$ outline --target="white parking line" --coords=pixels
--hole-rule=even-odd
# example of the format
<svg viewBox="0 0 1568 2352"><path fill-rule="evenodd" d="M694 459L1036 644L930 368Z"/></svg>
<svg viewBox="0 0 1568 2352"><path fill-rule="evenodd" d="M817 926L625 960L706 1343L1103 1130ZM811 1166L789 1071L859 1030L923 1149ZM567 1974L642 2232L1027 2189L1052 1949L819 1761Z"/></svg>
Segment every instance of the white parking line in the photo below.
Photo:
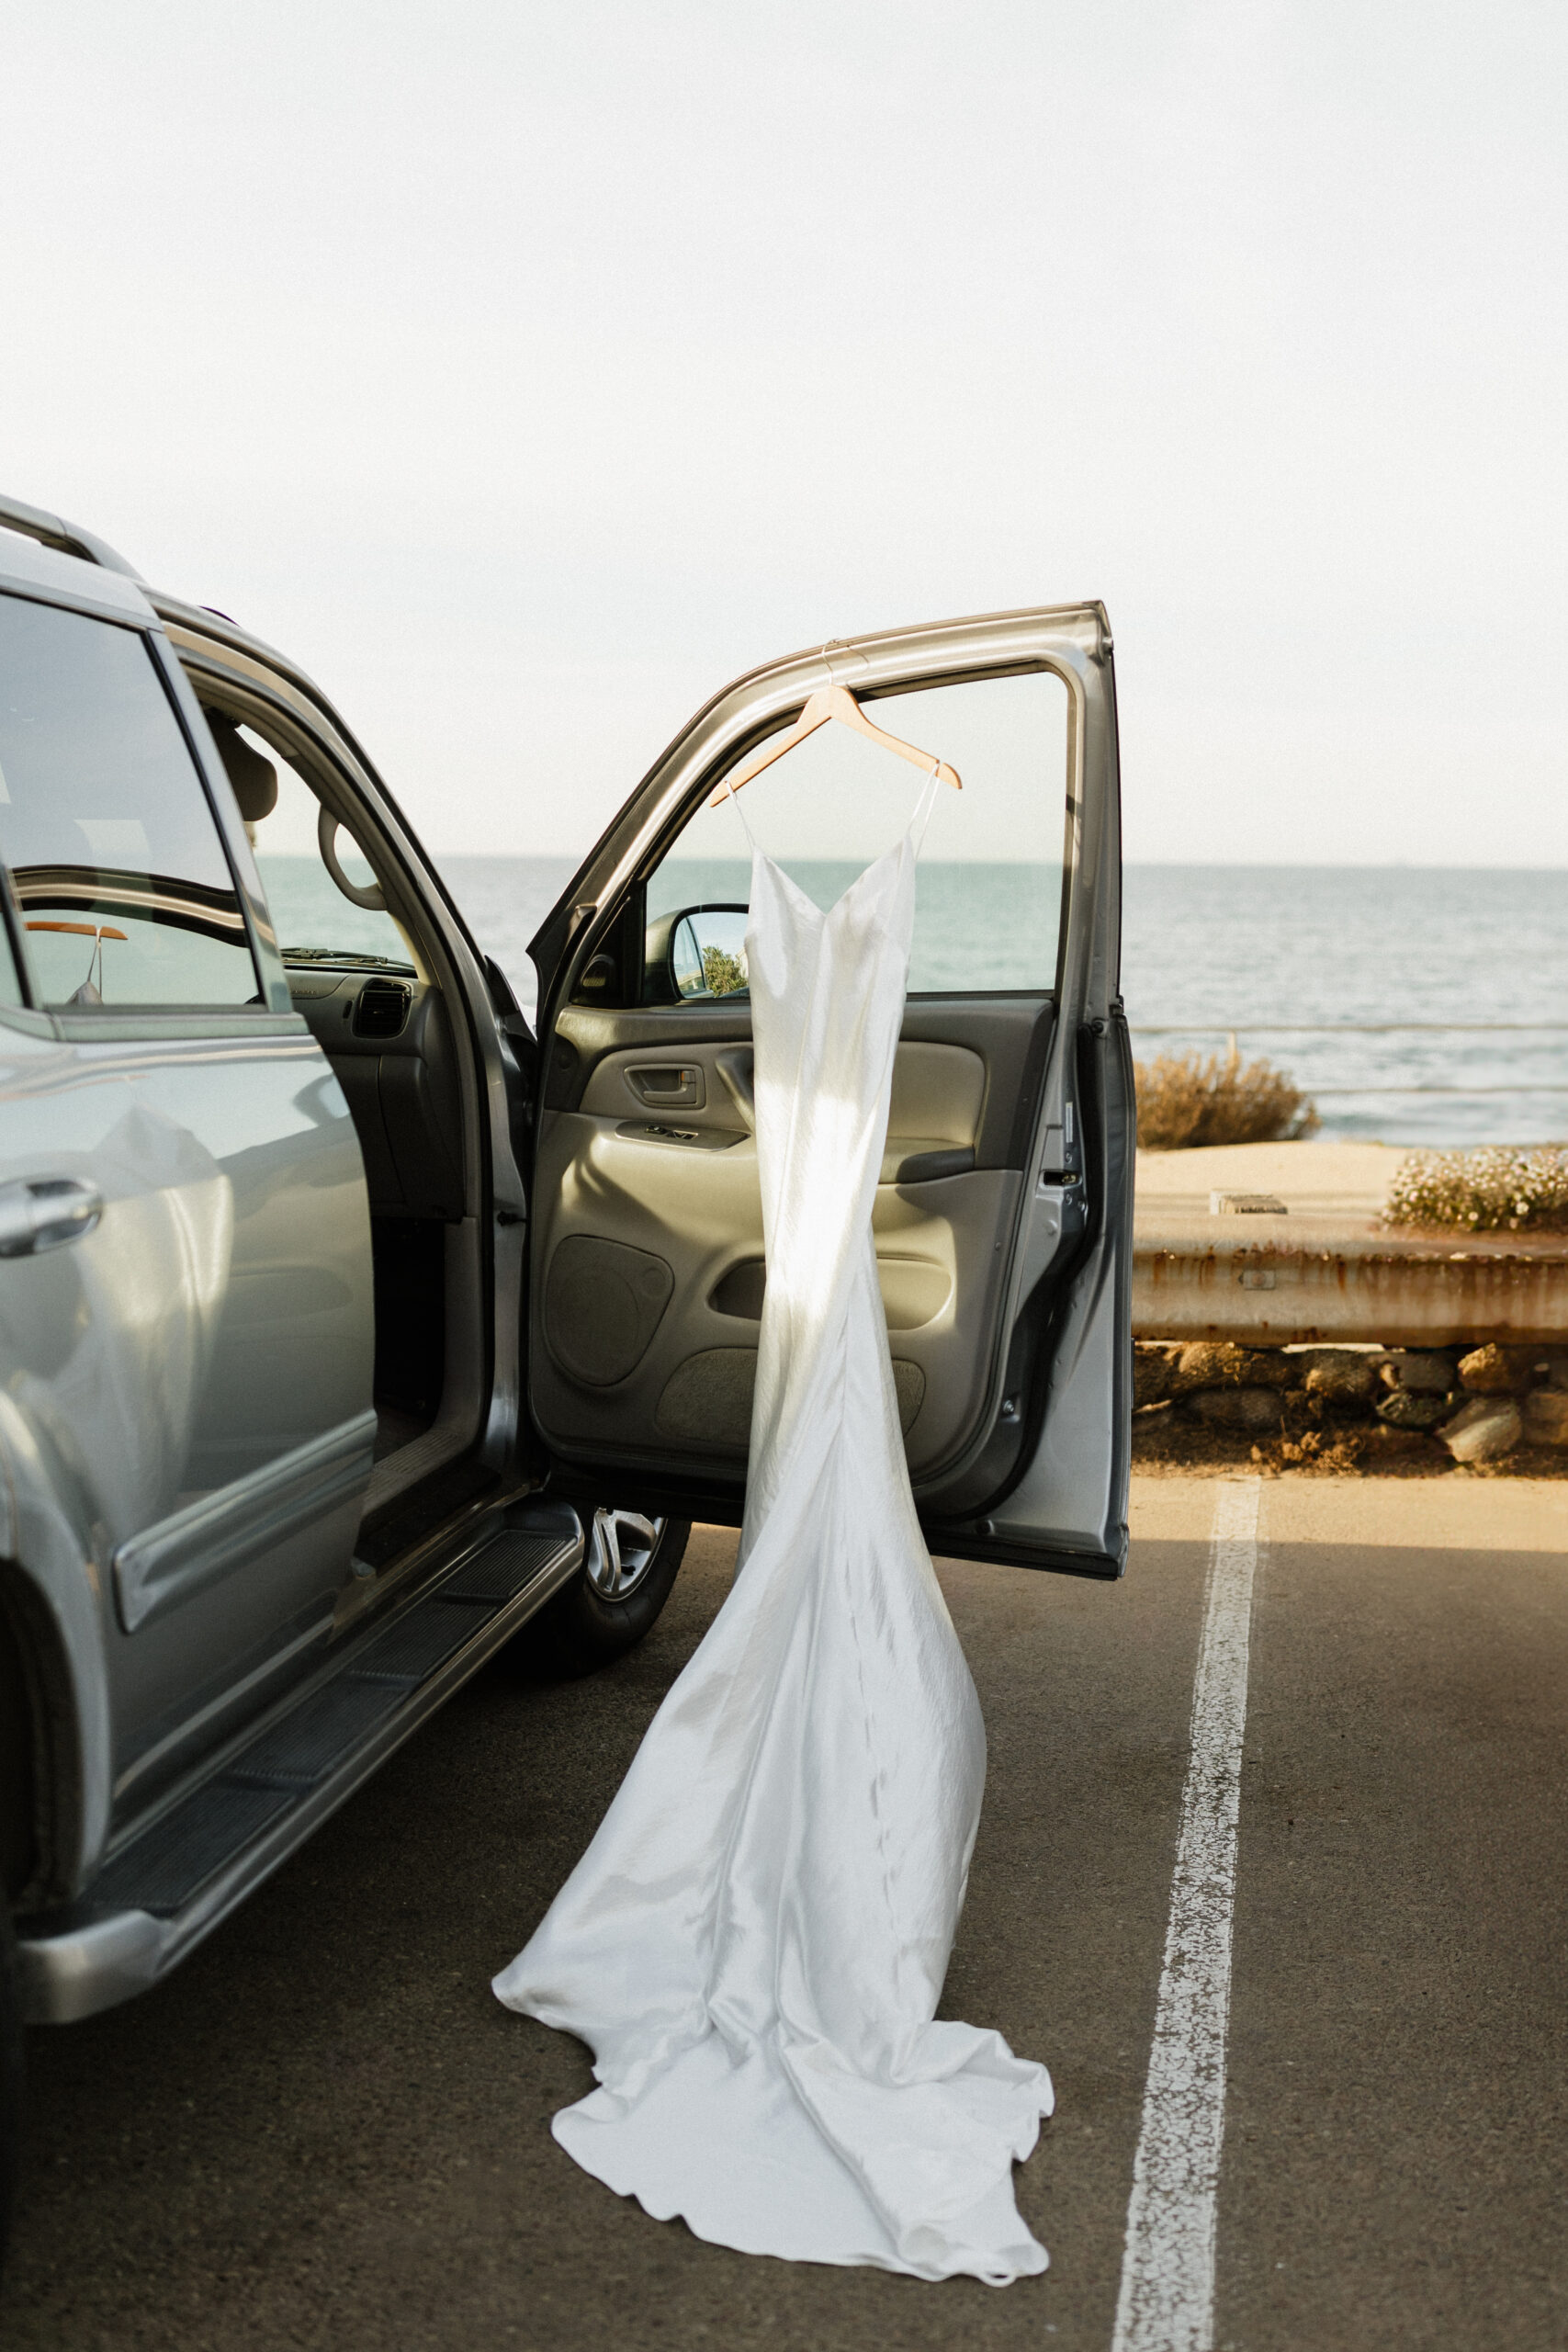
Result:
<svg viewBox="0 0 1568 2352"><path fill-rule="evenodd" d="M1183 1794L1172 1897L1126 2233L1112 2352L1213 2352L1216 2195L1224 2129L1233 1915L1242 1753L1247 1708L1250 1612L1256 1567L1261 1480L1223 1481L1216 1493L1204 1623L1194 1691L1189 1769Z"/></svg>

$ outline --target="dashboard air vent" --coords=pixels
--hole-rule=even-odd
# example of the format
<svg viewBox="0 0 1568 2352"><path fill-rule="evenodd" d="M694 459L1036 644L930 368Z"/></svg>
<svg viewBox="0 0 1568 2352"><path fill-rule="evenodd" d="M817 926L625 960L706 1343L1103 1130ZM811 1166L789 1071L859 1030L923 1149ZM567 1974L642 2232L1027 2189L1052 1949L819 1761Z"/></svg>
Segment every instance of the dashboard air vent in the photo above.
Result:
<svg viewBox="0 0 1568 2352"><path fill-rule="evenodd" d="M400 1035L408 1019L412 993L406 985L378 978L366 981L355 1007L352 1025L354 1034L365 1038L388 1039Z"/></svg>

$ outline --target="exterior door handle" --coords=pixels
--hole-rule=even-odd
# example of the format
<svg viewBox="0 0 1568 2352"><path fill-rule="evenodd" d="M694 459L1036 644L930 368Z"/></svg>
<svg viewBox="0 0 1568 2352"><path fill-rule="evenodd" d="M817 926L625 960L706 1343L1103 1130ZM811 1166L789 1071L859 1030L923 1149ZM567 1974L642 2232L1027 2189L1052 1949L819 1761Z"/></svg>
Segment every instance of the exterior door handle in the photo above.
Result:
<svg viewBox="0 0 1568 2352"><path fill-rule="evenodd" d="M0 1258L14 1258L44 1252L90 1234L101 1219L104 1204L99 1189L88 1182L68 1178L42 1178L0 1184Z"/></svg>

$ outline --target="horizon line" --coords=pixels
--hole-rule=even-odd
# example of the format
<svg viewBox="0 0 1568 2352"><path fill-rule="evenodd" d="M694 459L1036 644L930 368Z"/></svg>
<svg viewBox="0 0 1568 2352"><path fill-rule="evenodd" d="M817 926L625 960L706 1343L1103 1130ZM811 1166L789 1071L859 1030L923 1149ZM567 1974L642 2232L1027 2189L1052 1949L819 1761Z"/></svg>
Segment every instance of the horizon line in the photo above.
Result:
<svg viewBox="0 0 1568 2352"><path fill-rule="evenodd" d="M1438 860L1191 859L1126 857L1122 861L1124 870L1168 871L1307 872L1478 872L1529 875L1568 872L1568 860L1523 864L1484 861ZM583 864L590 853L558 850L427 849L433 860L464 858L493 862L507 859ZM919 861L925 865L1037 865L1048 870L1057 870L1054 861L928 855ZM861 854L832 855L786 850L773 854L791 860L837 864L852 864ZM746 854L738 851L732 857L670 858L663 862L716 865L748 863ZM313 851L271 853L276 855L314 856Z"/></svg>

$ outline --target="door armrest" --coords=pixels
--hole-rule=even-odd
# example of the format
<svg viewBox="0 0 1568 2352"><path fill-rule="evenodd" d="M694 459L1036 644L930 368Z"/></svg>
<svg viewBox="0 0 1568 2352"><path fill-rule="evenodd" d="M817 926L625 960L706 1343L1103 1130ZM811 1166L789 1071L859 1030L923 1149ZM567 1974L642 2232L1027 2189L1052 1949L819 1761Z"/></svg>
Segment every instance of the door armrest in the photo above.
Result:
<svg viewBox="0 0 1568 2352"><path fill-rule="evenodd" d="M879 1182L906 1184L928 1182L968 1172L976 1167L976 1156L973 1145L956 1145L938 1139L889 1136L883 1155Z"/></svg>

